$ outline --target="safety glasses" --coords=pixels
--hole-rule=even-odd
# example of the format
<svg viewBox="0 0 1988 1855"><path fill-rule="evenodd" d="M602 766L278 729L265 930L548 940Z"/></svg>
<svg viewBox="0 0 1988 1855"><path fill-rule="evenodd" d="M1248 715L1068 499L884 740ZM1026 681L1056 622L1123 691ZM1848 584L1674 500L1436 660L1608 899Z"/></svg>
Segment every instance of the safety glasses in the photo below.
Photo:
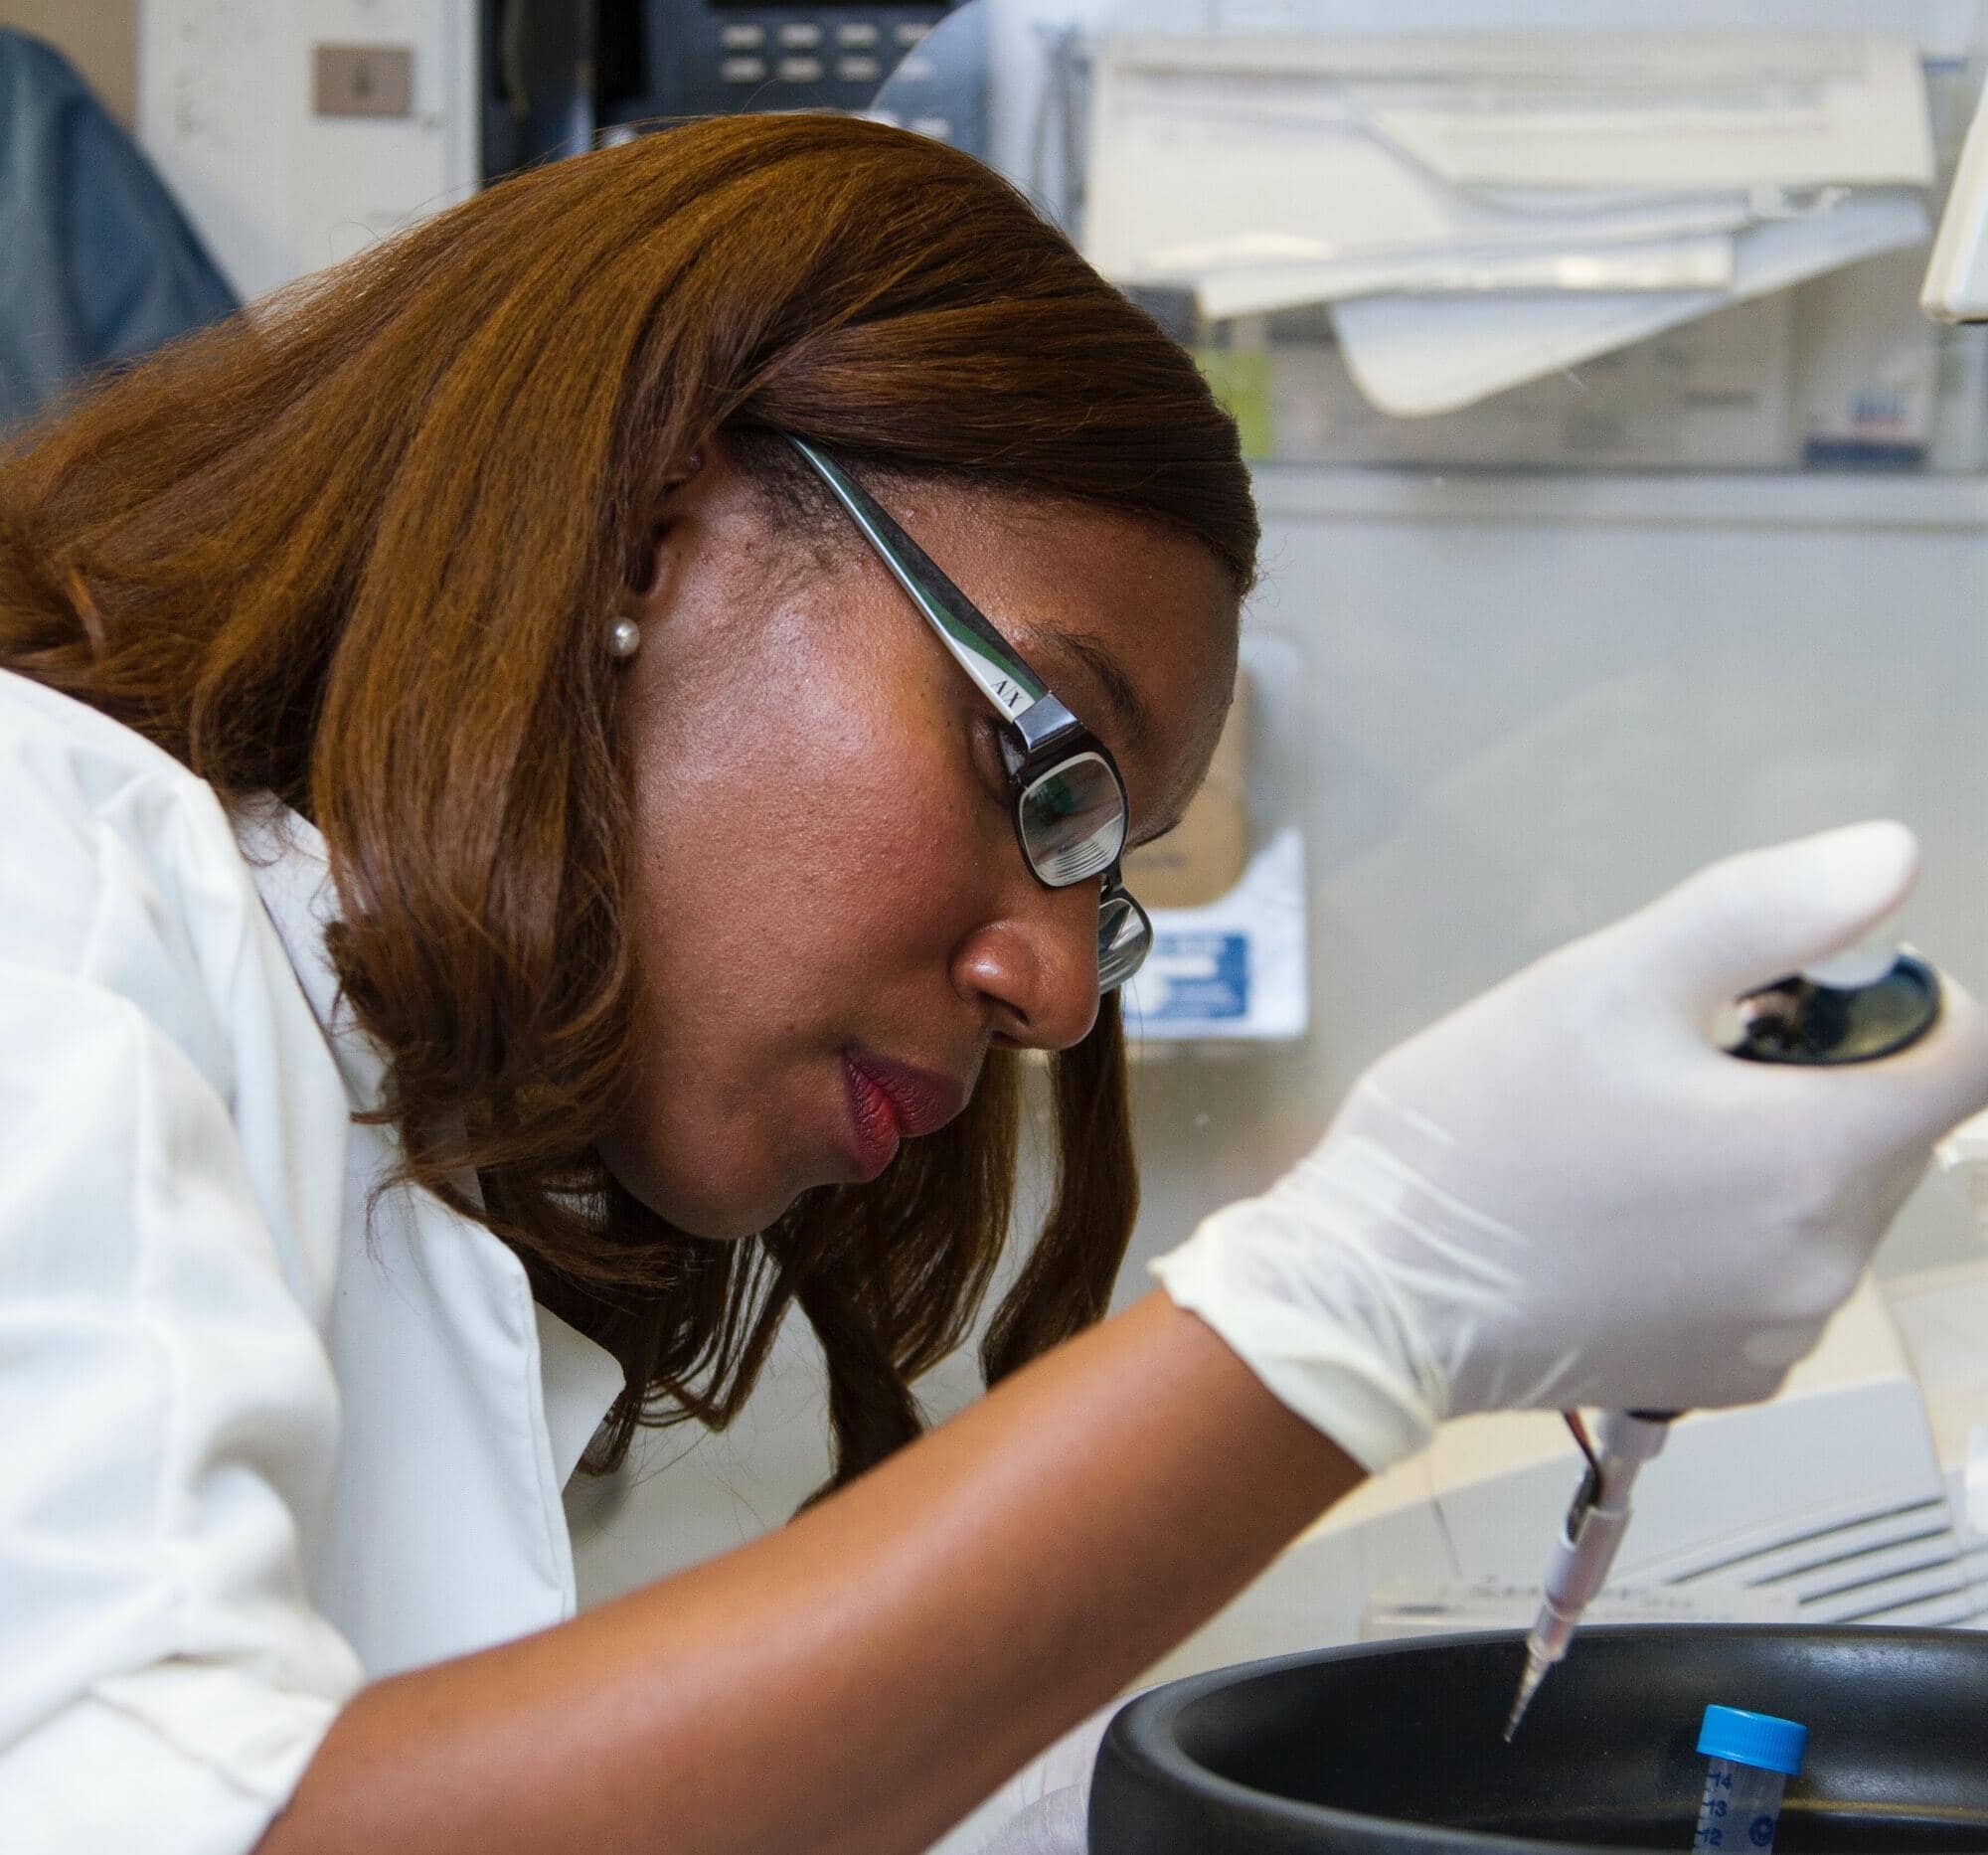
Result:
<svg viewBox="0 0 1988 1855"><path fill-rule="evenodd" d="M1031 872L1046 886L1059 889L1102 876L1097 942L1099 991L1111 991L1133 975L1151 947L1150 919L1119 881L1118 866L1127 833L1127 802L1123 781L1108 751L1047 688L1012 645L851 475L817 447L788 433L788 441L825 483L949 652L1006 723L1001 738L1018 841Z"/></svg>

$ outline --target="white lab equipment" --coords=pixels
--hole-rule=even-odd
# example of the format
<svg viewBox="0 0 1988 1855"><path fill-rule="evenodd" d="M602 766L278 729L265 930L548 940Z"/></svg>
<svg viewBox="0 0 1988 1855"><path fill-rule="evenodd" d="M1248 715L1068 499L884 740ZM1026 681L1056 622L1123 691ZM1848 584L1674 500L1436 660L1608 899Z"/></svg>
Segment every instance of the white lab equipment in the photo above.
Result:
<svg viewBox="0 0 1988 1855"><path fill-rule="evenodd" d="M1141 33L1136 10L1097 44L1084 249L1106 273L1126 281L1186 283L1212 318L1327 301L1348 368L1375 405L1402 417L1436 415L1867 256L1922 242L1930 228L1922 196L1935 174L1919 50L1906 38L1872 34L1573 32L1334 36L1328 32Z"/></svg>
<svg viewBox="0 0 1988 1855"><path fill-rule="evenodd" d="M995 9L996 84L1008 119L1035 113L1034 153L1021 152L1012 120L997 140L1018 180L1052 203L1106 269L1132 283L1189 287L1217 346L1249 347L1248 319L1283 310L1268 361L1266 457L1319 462L1975 469L1981 456L1982 345L1943 340L1908 314L1931 227L1926 198L1958 142L1948 118L1971 103L1972 28L1956 14L1856 3L1749 7L1744 34L1703 8L1668 9L1662 36L1630 7L1419 9L1410 31L1373 5L1220 1L1197 10L1153 0L1050 9L1037 0L979 0ZM1021 102L1028 28L1059 20L1039 94ZM1602 118L1622 142L1598 163L1571 153ZM1596 176L1667 169L1674 187L1597 185ZM1720 190L1694 189L1720 158L1754 177ZM1069 182L1079 132L1090 150L1082 187ZM1515 185L1561 159L1561 187ZM1317 332L1291 325L1297 308L1313 311Z"/></svg>
<svg viewBox="0 0 1988 1855"><path fill-rule="evenodd" d="M1949 1498L1960 1464L1942 1460L1915 1365L1879 1283L1867 1280L1772 1401L1739 1410L1688 1415L1672 1428L1663 1453L1637 1483L1636 1519L1592 1621L1881 1623L1980 1626L1988 1620L1988 1543L1971 1533ZM1426 1454L1372 1479L1287 1550L1251 1587L1148 1672L1154 1681L1307 1647L1457 1629L1526 1625L1541 1601L1542 1515L1561 1510L1583 1464L1559 1417L1541 1412L1478 1418L1442 1427ZM1956 1288L1943 1280L1912 1304L1912 1326L1954 1307ZM1981 1267L1972 1305L1988 1302L1988 1267Z"/></svg>

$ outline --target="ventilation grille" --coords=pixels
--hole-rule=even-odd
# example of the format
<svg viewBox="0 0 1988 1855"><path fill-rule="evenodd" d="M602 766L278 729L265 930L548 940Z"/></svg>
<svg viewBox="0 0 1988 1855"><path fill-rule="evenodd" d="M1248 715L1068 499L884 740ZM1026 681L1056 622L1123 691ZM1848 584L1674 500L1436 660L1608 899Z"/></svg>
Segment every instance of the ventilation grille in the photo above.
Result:
<svg viewBox="0 0 1988 1855"><path fill-rule="evenodd" d="M1961 1522L1957 1476L1949 1476L1947 1493L1882 1505L1855 1504L1831 1514L1808 1514L1771 1533L1763 1530L1746 1539L1729 1538L1640 1569L1626 1582L1652 1581L1683 1590L1702 1582L1791 1596L1804 1623L1864 1623L1988 1628L1988 1540Z"/></svg>

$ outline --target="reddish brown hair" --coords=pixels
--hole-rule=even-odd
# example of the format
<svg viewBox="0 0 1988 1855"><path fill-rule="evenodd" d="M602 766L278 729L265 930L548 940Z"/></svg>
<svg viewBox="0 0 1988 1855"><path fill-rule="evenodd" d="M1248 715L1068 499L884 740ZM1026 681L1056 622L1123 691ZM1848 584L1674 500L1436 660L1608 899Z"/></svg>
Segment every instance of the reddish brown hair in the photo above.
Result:
<svg viewBox="0 0 1988 1855"><path fill-rule="evenodd" d="M826 1349L839 1481L917 1433L911 1382L959 1342L985 1290L1009 1221L1016 1154L1016 1075L997 1061L962 1118L907 1150L875 1186L812 1192L754 1245L704 1244L670 1230L614 1186L593 1154L628 1074L630 955L621 907L629 813L599 618L646 559L661 486L714 433L775 470L753 433L791 429L895 474L956 476L1037 496L1080 499L1191 534L1247 584L1257 528L1235 431L1184 354L989 170L932 142L846 117L788 116L708 120L519 176L244 317L90 390L0 464L0 663L94 706L160 743L231 799L270 790L323 829L344 911L331 947L348 997L387 1054L408 1176L487 1225L524 1258L540 1297L618 1354L630 1379L596 1467L618 1460L637 1422L727 1421L745 1400L788 1305L802 1306ZM982 1346L990 1381L1103 1313L1136 1207L1118 1017L1107 1008L1090 1038L1053 1063L1060 1169L1048 1220Z"/></svg>

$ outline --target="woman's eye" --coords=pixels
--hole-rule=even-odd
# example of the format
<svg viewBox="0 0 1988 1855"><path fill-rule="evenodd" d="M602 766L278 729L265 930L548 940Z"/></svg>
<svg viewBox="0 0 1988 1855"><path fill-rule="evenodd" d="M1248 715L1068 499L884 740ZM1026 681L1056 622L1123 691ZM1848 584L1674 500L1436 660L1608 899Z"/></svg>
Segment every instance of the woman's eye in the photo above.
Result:
<svg viewBox="0 0 1988 1855"><path fill-rule="evenodd" d="M998 725L988 718L975 717L969 726L970 750L976 772L983 786L993 797L1005 803L1007 796L1008 778Z"/></svg>

